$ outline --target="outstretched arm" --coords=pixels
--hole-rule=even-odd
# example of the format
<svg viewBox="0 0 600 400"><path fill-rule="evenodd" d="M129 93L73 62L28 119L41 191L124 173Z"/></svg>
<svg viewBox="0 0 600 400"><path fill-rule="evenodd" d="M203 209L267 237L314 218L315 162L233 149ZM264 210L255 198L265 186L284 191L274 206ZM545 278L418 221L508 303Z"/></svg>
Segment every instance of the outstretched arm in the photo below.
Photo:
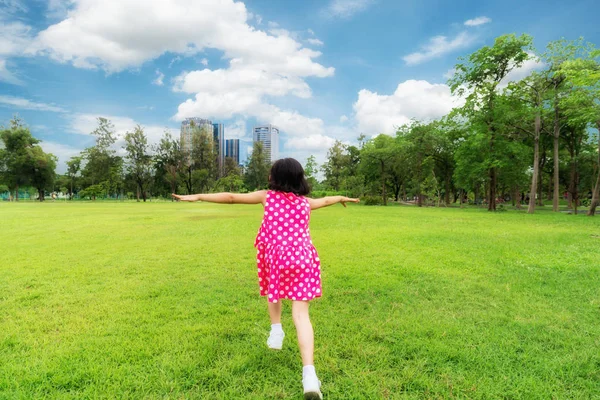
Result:
<svg viewBox="0 0 600 400"><path fill-rule="evenodd" d="M357 198L350 198L342 196L331 196L312 200L310 197L308 200L312 210L320 208L329 206L337 203L341 203L345 208L347 202L359 203L357 202L361 201Z"/></svg>
<svg viewBox="0 0 600 400"><path fill-rule="evenodd" d="M261 203L264 204L266 197L266 190L262 190L251 193L243 194L231 193L227 192L207 194L182 195L172 194L172 197L180 201L193 202L200 201L229 204L257 204Z"/></svg>

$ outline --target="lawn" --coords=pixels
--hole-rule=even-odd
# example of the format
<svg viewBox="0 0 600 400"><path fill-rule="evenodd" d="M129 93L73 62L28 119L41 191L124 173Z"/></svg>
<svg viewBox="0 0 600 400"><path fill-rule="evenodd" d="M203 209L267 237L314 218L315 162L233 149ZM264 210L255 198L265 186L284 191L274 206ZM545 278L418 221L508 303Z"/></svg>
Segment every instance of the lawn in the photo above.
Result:
<svg viewBox="0 0 600 400"><path fill-rule="evenodd" d="M50 398L55 399L301 399L301 364L288 303L284 304L284 328L287 334L282 352L269 351L265 344L269 327L265 300L258 296L253 240L262 214L261 206L226 206L202 203L55 202L0 205L0 399ZM310 307L316 335L316 366L327 399L436 399L440 398L579 399L600 398L600 218L541 212L534 215L511 211L492 214L480 209L448 209L401 207L335 206L313 212L311 226L313 239L322 259L324 295Z"/></svg>

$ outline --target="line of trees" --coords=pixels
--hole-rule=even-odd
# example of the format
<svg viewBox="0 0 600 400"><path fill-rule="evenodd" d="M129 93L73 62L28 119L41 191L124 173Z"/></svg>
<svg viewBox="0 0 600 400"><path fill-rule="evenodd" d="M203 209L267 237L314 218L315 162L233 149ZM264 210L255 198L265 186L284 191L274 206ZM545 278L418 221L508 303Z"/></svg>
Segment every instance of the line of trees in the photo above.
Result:
<svg viewBox="0 0 600 400"><path fill-rule="evenodd" d="M269 167L261 143L255 143L252 155L244 169L231 158L226 158L222 170L219 164L212 131L203 126L192 126L191 142L189 148L183 148L179 140L166 131L157 144L150 145L143 128L139 125L124 135L121 147L118 143L119 138L111 121L105 118L97 118L98 126L91 134L95 137L95 144L68 160L66 174L55 174L57 159L54 155L44 153L39 145L40 141L33 137L28 127L16 116L7 128L0 128L0 163L0 193L9 191L13 199L18 200L20 190L35 188L39 200L43 202L47 192L63 192L71 199L75 196L88 199L107 198L119 199L136 197L138 201L146 201L150 196L170 198L171 193L194 193L220 190L231 191L243 191L264 188L267 183Z"/></svg>
<svg viewBox="0 0 600 400"><path fill-rule="evenodd" d="M494 45L481 48L456 65L454 76L448 81L453 94L461 97L465 102L442 119L430 122L416 121L398 128L395 137L382 134L369 140L361 135L358 147L336 142L329 151L323 170L326 188L348 191L354 196L377 195L385 205L390 196L397 200L413 199L421 207L425 202L439 205L460 202L486 203L489 211L495 211L499 202L510 201L518 208L525 201L531 214L537 205L543 205L544 196L553 202L553 210L558 211L560 195L566 192L569 207L575 211L583 203L590 206L588 214L593 215L598 204L600 184L600 52L584 40L551 42L543 53L537 55L529 35L505 35L496 39ZM533 59L544 66L518 81L508 82L511 72Z"/></svg>

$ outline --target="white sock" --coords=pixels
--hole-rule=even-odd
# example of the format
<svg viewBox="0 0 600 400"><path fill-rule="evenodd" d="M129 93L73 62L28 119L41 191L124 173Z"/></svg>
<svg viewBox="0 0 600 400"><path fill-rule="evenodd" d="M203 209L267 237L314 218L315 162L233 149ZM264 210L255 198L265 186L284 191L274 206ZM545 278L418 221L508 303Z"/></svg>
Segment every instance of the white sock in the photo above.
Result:
<svg viewBox="0 0 600 400"><path fill-rule="evenodd" d="M283 331L281 323L276 323L278 324L272 324L271 327L271 332L274 333L283 333Z"/></svg>
<svg viewBox="0 0 600 400"><path fill-rule="evenodd" d="M305 365L307 366L303 366L303 378L307 376L313 375L316 376L316 373L314 365Z"/></svg>

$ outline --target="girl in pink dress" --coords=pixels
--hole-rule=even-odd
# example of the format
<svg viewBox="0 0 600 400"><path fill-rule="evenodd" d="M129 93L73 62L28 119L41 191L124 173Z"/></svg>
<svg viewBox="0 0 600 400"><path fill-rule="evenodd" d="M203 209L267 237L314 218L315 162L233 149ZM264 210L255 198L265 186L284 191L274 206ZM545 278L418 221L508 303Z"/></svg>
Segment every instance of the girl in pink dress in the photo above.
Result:
<svg viewBox="0 0 600 400"><path fill-rule="evenodd" d="M271 169L269 179L269 189L246 194L220 193L211 194L179 195L172 194L174 198L183 201L203 201L234 204L262 204L264 208L263 220L254 242L257 252L258 279L261 295L268 299L268 309L271 321L271 332L266 344L270 349L281 350L285 335L281 323L281 300L288 299L292 301L292 318L297 331L297 337L303 364L303 386L305 399L322 399L320 388L321 384L316 375L313 358L314 346L314 334L309 315L309 302L322 294L320 259L310 237L309 222L312 210L338 203L345 207L347 202L356 202L360 200L341 196L334 196L317 199L307 198L310 188L305 178L303 168L297 160L290 158L276 160Z"/></svg>

